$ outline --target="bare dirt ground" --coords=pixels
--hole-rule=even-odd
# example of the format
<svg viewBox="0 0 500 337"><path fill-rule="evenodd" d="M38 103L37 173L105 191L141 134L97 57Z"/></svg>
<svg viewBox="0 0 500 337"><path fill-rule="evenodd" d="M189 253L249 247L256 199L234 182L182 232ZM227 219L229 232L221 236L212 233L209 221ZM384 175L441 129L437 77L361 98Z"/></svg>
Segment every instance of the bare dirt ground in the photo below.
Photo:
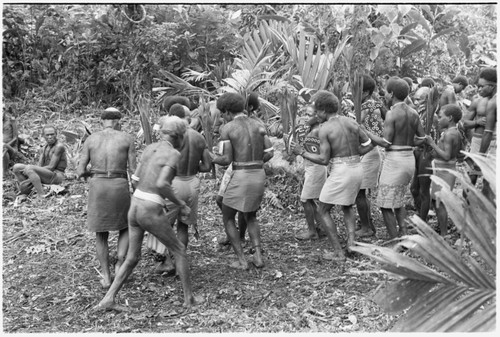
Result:
<svg viewBox="0 0 500 337"><path fill-rule="evenodd" d="M155 273L154 268L160 257L144 247L142 259L117 297L117 302L131 306L132 312L93 312L92 307L98 303L105 293L99 283L99 264L95 256L94 235L85 229L87 186L83 181L69 180L64 183L69 191L66 195L53 196L41 201L27 201L14 208L15 189L13 183L4 181L3 210L3 328L5 332L384 332L393 324L395 316L386 315L370 299L370 295L380 284L393 279L364 257L354 255L341 264L322 259L322 254L331 248L326 236L314 241L299 241L293 236L306 227L301 208L291 206L282 210L273 206L274 200L266 198L258 215L266 262L265 269L233 270L227 265L235 259L233 251L218 245L216 239L223 234L222 218L214 200L217 189L217 180L204 178L200 197L199 224L200 237L198 241L191 234L188 251L194 292L204 297L204 303L186 311L181 304L183 299L180 279ZM285 185L286 177L275 177L270 187L278 198L290 198L298 189ZM367 242L383 244L386 234L379 210L372 210L380 239L372 238ZM346 237L338 208L331 213L339 224L340 235ZM116 234L110 236L112 255L116 248Z"/></svg>

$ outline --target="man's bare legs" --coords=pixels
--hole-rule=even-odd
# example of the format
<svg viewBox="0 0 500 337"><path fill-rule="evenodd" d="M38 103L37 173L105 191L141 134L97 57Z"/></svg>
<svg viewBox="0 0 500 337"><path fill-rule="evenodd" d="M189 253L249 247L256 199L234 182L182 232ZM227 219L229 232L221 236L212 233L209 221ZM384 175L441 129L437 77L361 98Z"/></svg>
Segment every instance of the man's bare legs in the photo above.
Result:
<svg viewBox="0 0 500 337"><path fill-rule="evenodd" d="M404 206L403 207L397 208L393 210L386 208L381 208L382 213L383 217L390 239L396 238L399 235L407 235L407 226L405 221L406 217L406 210ZM399 224L399 231L398 233L397 226Z"/></svg>
<svg viewBox="0 0 500 337"><path fill-rule="evenodd" d="M245 222L248 227L248 231L253 247L255 251L253 258L253 262L256 267L260 268L264 267L264 263L262 257L262 252L260 234L260 227L258 221L256 217L256 212L249 212L247 213L242 213L245 217Z"/></svg>
<svg viewBox="0 0 500 337"><path fill-rule="evenodd" d="M332 218L330 214L330 211L333 205L320 202L319 204L318 211L321 221L322 225L323 225L327 235L333 247L334 259L339 259L344 260L345 256L338 238L337 227Z"/></svg>
<svg viewBox="0 0 500 337"><path fill-rule="evenodd" d="M319 217L316 204L313 199L309 199L302 203L304 210L305 216L308 229L306 233L301 233L295 236L297 239L301 240L318 239L319 235L317 231L315 222Z"/></svg>
<svg viewBox="0 0 500 337"><path fill-rule="evenodd" d="M157 207L144 209L137 205L129 211L129 249L125 260L118 272L110 288L103 299L94 309L104 309L127 310L127 307L121 306L115 303L115 296L140 260L141 250L145 229L152 234L172 252L175 258L176 268L182 284L184 293L184 306L189 307L198 303L202 299L196 299L193 295L190 280L189 266L187 261L186 248L177 237L171 226L165 226L166 218L162 209ZM136 221L137 213L141 215L141 222Z"/></svg>
<svg viewBox="0 0 500 337"><path fill-rule="evenodd" d="M119 233L117 244L117 261L115 265L115 274L116 276L117 272L123 263L126 257L128 249L129 243L128 226L127 228L120 230Z"/></svg>
<svg viewBox="0 0 500 337"><path fill-rule="evenodd" d="M348 206L342 206L342 208L344 215L344 222L346 226L347 232L347 250L349 251L351 246L353 246L355 238L355 214L354 209L352 205Z"/></svg>
<svg viewBox="0 0 500 337"><path fill-rule="evenodd" d="M248 263L245 258L241 244L240 237L240 231L236 228L234 219L237 212L236 210L223 204L222 205L223 220L224 224L226 233L233 247L233 249L238 258L239 261L231 264L232 267L240 269L248 269Z"/></svg>
<svg viewBox="0 0 500 337"><path fill-rule="evenodd" d="M109 232L96 232L96 245L97 257L101 267L103 279L100 281L103 288L108 288L111 284L111 276L109 268L109 248L108 244Z"/></svg>
<svg viewBox="0 0 500 337"><path fill-rule="evenodd" d="M396 223L396 218L394 213L392 209L386 208L381 208L382 213L385 225L386 225L387 231L390 239L396 238L398 234L397 232Z"/></svg>
<svg viewBox="0 0 500 337"><path fill-rule="evenodd" d="M37 192L37 197L42 198L44 194L42 183L44 184L48 184L52 183L55 173L45 168L34 165L15 164L13 168L14 173L18 181L21 182L28 179L32 182L34 187Z"/></svg>
<svg viewBox="0 0 500 337"><path fill-rule="evenodd" d="M245 247L245 236L247 228L247 222L246 224L245 218L242 212L238 212L238 218L237 227L239 231L240 240L243 248L244 245ZM227 234L225 238L219 238L218 241L220 245L227 245L231 243ZM216 198L216 203L217 205L220 209L222 212L222 204L223 196L218 195Z"/></svg>
<svg viewBox="0 0 500 337"><path fill-rule="evenodd" d="M356 200L356 204L358 212L360 218L361 228L360 230L356 231L356 235L363 237L366 236L370 236L375 235L376 231L375 227L371 220L370 208L370 204L368 199L366 195L366 189L361 189L358 193Z"/></svg>

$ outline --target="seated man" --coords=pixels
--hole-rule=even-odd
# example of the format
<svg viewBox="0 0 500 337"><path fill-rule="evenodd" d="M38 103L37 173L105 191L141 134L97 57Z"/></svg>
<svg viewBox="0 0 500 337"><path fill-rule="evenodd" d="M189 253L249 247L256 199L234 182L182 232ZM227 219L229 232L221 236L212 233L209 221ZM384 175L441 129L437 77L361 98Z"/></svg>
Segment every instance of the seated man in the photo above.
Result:
<svg viewBox="0 0 500 337"><path fill-rule="evenodd" d="M60 184L64 179L64 172L67 166L67 160L65 146L57 140L57 133L55 127L47 124L43 129L43 136L47 143L42 151L38 165L15 164L13 168L14 173L19 183L21 183L26 180L30 181L37 192L38 198L43 198L44 192L42 184Z"/></svg>
<svg viewBox="0 0 500 337"><path fill-rule="evenodd" d="M186 122L176 116L164 116L160 120L161 141L148 145L142 155L141 162L132 178L135 189L128 214L129 240L129 247L126 258L116 275L114 280L105 296L94 309L99 310L113 309L120 311L129 309L114 302L116 295L139 261L145 230L152 234L174 254L176 269L179 275L184 293L184 306L189 307L202 301L193 295L190 279L190 274L185 245L179 240L171 226L179 214L186 220L191 211L184 200L172 189L172 181L175 175L180 156L179 150L186 134ZM166 205L165 199L169 199L174 205Z"/></svg>
<svg viewBox="0 0 500 337"><path fill-rule="evenodd" d="M7 115L4 111L3 116L3 177L5 178L8 171L10 160L14 158L17 153L18 137L18 132L16 122L14 118L8 114Z"/></svg>

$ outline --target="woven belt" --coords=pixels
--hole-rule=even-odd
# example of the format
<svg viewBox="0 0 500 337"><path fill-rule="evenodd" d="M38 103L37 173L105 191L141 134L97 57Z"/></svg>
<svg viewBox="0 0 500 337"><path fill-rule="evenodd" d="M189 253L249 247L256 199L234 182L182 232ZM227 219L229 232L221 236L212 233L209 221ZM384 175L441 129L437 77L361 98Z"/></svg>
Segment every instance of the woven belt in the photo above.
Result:
<svg viewBox="0 0 500 337"><path fill-rule="evenodd" d="M256 164L240 166L241 165L235 165L233 162L233 170L238 170L255 169L259 169L263 168L263 164Z"/></svg>
<svg viewBox="0 0 500 337"><path fill-rule="evenodd" d="M392 152L399 151L413 151L413 147L406 147L398 148L394 148L388 147L390 148L386 148L385 151L394 151Z"/></svg>
<svg viewBox="0 0 500 337"><path fill-rule="evenodd" d="M123 178L127 179L128 178L127 173L122 172L104 171L95 171L93 172L92 173L92 177L95 178L107 178L111 179L116 178Z"/></svg>

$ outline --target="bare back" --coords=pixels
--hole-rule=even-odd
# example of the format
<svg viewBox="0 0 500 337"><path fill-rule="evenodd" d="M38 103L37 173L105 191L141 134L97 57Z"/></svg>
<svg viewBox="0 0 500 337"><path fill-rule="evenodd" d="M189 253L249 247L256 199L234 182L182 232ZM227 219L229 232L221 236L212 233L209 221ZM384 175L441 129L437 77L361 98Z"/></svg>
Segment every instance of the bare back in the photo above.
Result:
<svg viewBox="0 0 500 337"><path fill-rule="evenodd" d="M84 145L83 155L85 156L85 151L88 155L92 166L92 170L107 171L127 171L127 162L132 173L135 169L135 150L133 140L131 136L124 132L111 129L104 129L88 137Z"/></svg>
<svg viewBox="0 0 500 337"><path fill-rule="evenodd" d="M158 181L162 170L169 169L174 173L175 173L178 160L179 160L180 155L179 151L175 150L172 146L165 142L157 142L159 143L154 143L147 146L144 151L141 158L141 163L136 174L140 178L137 188L145 192L157 194L165 198L167 197L160 187L158 185ZM171 174L172 179L175 174Z"/></svg>
<svg viewBox="0 0 500 337"><path fill-rule="evenodd" d="M450 155L450 158L447 160L456 160L458 155L459 155L462 148L462 144L461 137L460 133L456 127L454 127L445 130L442 135L438 142L437 146Z"/></svg>
<svg viewBox="0 0 500 337"><path fill-rule="evenodd" d="M422 137L424 136L424 131L417 112L413 109L404 103L397 103L387 114L384 124L384 138L388 141L392 143L392 145L409 146L414 146L414 139L415 135Z"/></svg>
<svg viewBox="0 0 500 337"><path fill-rule="evenodd" d="M265 144L264 139L267 133L265 127L258 121L245 115L246 116L239 116L224 126L221 132L221 140L228 140L231 142L232 150L232 161L239 162L263 161Z"/></svg>
<svg viewBox="0 0 500 337"><path fill-rule="evenodd" d="M179 162L177 166L177 176L191 176L197 174L200 170L200 162L205 163L209 158L208 152L204 153L207 149L205 138L201 134L194 130L189 127L184 137L184 141L180 151L181 156Z"/></svg>
<svg viewBox="0 0 500 337"><path fill-rule="evenodd" d="M321 140L321 135L326 136L330 146L330 158L337 157L347 157L357 155L359 154L360 136L360 129L358 124L353 120L344 116L337 115L330 118L327 122L320 126L319 132ZM363 132L363 136L367 136Z"/></svg>

